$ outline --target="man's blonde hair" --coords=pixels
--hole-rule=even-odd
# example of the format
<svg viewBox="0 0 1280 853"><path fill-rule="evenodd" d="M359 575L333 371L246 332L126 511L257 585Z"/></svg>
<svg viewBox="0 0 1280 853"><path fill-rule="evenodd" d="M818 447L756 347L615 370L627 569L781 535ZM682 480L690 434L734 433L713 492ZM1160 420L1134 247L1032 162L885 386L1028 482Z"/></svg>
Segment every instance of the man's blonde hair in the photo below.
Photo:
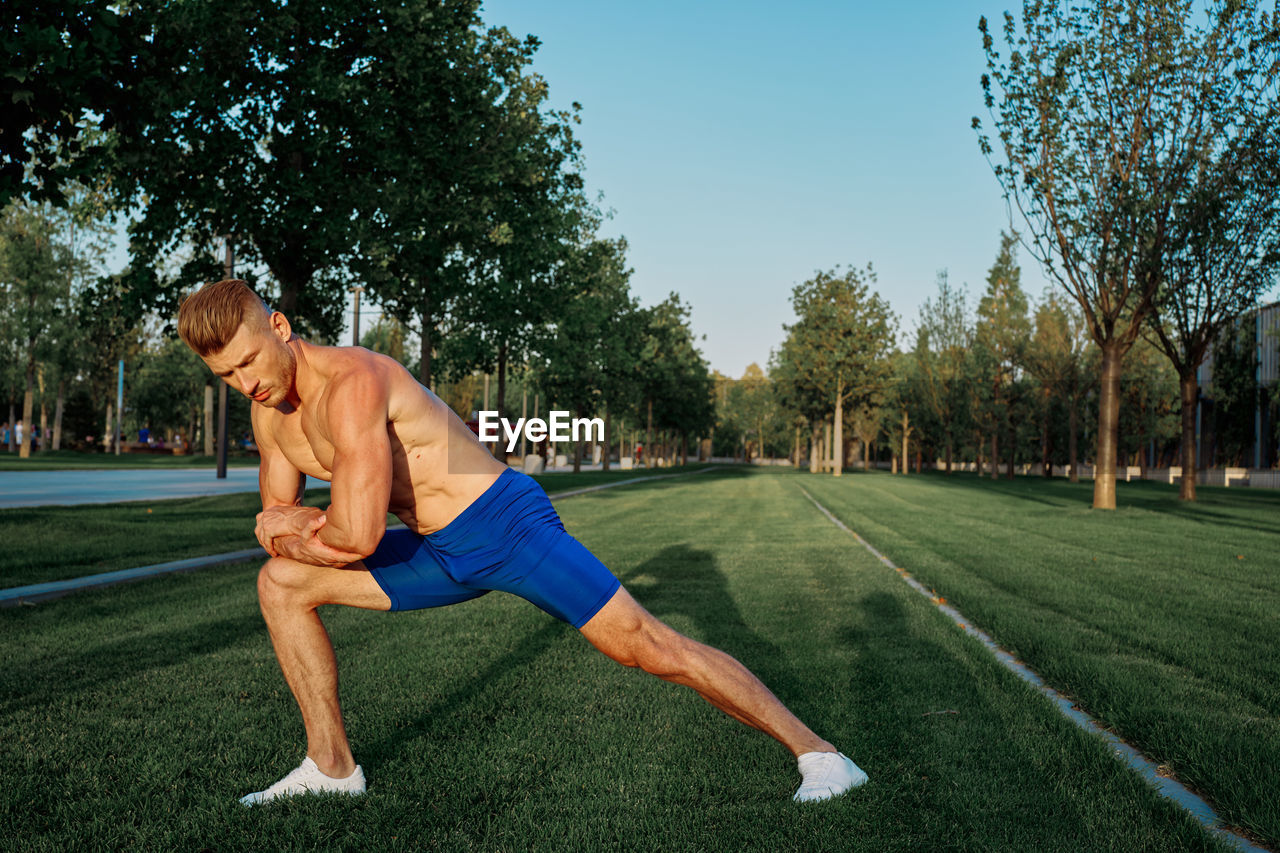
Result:
<svg viewBox="0 0 1280 853"><path fill-rule="evenodd" d="M181 304L178 316L178 332L183 341L201 357L208 357L224 348L242 324L247 323L264 328L270 311L262 300L243 280L228 279L206 285L188 296Z"/></svg>

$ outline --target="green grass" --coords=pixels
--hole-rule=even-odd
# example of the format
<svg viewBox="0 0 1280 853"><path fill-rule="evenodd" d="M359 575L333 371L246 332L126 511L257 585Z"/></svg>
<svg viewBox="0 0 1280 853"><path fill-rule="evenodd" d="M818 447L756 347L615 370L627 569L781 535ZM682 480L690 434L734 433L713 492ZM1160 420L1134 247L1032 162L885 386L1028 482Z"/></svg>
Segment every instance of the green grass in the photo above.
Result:
<svg viewBox="0 0 1280 853"><path fill-rule="evenodd" d="M126 453L118 456L107 453L70 451L66 450L33 452L29 458L21 459L17 452L0 451L0 471L43 471L48 470L149 468L214 468L217 463L216 456ZM257 467L258 456L233 452L228 458L228 465L232 467Z"/></svg>
<svg viewBox="0 0 1280 853"><path fill-rule="evenodd" d="M1117 512L1090 509L1092 485L1026 478L995 482L970 475L895 476L859 473L839 479L798 475L793 477L845 523L943 597L1094 716L1212 801L1224 818L1273 846L1280 844L1280 655L1280 496L1270 490L1200 489L1196 505L1178 502L1175 487L1151 483L1119 484Z"/></svg>
<svg viewBox="0 0 1280 853"><path fill-rule="evenodd" d="M261 507L256 493L242 493L210 497L57 507L0 509L0 574L0 587L21 586L254 547L254 517ZM618 481L675 472L691 472L707 466L689 466L685 468L546 474L535 477L550 494ZM327 505L328 490L308 490L307 505Z"/></svg>
<svg viewBox="0 0 1280 853"><path fill-rule="evenodd" d="M787 476L728 471L607 490L561 503L566 526L613 568L641 602L673 626L737 655L800 715L869 771L872 783L837 802L799 808L788 800L797 780L791 757L773 741L726 718L685 690L610 663L571 630L518 598L498 593L452 607L392 615L329 607L324 614L337 650L351 738L371 788L360 800L305 798L249 811L235 799L276 779L302 758L299 715L274 661L255 601L253 563L169 576L0 612L0 757L7 774L0 801L7 838L30 850L94 849L717 850L1198 850L1224 849L1056 711L815 510Z"/></svg>

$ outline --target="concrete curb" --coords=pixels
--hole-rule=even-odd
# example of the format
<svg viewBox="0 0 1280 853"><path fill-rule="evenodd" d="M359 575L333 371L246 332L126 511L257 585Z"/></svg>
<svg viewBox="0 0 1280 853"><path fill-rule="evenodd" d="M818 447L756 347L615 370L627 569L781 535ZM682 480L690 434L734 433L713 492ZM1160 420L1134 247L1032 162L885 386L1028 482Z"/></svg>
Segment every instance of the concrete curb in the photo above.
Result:
<svg viewBox="0 0 1280 853"><path fill-rule="evenodd" d="M265 551L258 547L250 549L175 561L129 569L118 570L76 578L4 589L0 589L0 608L36 603L83 590L99 588L175 572L190 571L265 556ZM552 501L619 486L697 474L713 469L705 468L697 471L639 477L557 493L548 496ZM404 525L393 525L390 530Z"/></svg>
<svg viewBox="0 0 1280 853"><path fill-rule="evenodd" d="M1064 716L1084 731L1102 738L1121 761L1137 772L1163 796L1185 809L1212 834L1236 849L1250 853L1268 853L1267 849L1260 847L1229 829L1208 803L1175 780L1160 774L1158 766L1135 748L1104 728L1094 719L1049 685L1036 673L997 644L992 638L905 571L896 565L835 516L801 486L800 491L835 525L846 532L888 568L893 569L910 586L929 600L969 635L980 641L1004 666L1045 695Z"/></svg>

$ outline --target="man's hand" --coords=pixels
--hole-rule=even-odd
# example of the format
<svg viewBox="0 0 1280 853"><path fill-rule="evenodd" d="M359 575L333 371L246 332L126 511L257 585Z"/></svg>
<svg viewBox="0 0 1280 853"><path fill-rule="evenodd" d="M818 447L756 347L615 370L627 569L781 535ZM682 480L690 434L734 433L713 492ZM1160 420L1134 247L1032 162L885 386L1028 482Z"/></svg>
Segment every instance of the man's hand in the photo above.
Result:
<svg viewBox="0 0 1280 853"><path fill-rule="evenodd" d="M344 568L363 559L361 554L344 551L324 543L316 534L324 524L324 516L321 516L300 534L277 537L273 542L273 556L281 556L311 565Z"/></svg>
<svg viewBox="0 0 1280 853"><path fill-rule="evenodd" d="M275 540L285 537L298 537L310 540L327 521L324 511L316 507L284 506L272 506L257 515L256 519L255 536L266 551L273 557L280 556Z"/></svg>

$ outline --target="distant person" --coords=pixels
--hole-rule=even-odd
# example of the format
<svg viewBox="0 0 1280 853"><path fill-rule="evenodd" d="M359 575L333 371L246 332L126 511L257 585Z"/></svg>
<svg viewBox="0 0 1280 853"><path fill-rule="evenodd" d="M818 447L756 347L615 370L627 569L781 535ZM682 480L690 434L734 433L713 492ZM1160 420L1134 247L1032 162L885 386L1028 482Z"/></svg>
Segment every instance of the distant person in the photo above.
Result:
<svg viewBox="0 0 1280 853"><path fill-rule="evenodd" d="M636 444L634 449L635 461L635 465L638 467L643 464L643 446L640 444Z"/></svg>
<svg viewBox="0 0 1280 853"><path fill-rule="evenodd" d="M21 450L23 444L24 434L23 424L22 420L18 420L15 424L14 431L16 444L19 450Z"/></svg>
<svg viewBox="0 0 1280 853"><path fill-rule="evenodd" d="M11 450L10 439L10 434L11 432L9 423L6 420L1 427L0 425L0 445L2 445L6 451Z"/></svg>
<svg viewBox="0 0 1280 853"><path fill-rule="evenodd" d="M258 575L259 600L279 664L302 713L307 739L306 760L276 783L241 800L249 805L307 792L364 793L365 779L350 750L339 702L336 659L317 610L324 603L376 610L405 610L459 603L498 589L516 594L578 629L589 642L612 659L695 689L713 705L779 740L796 756L802 779L796 801L828 800L866 782L867 777L854 763L805 726L746 668L724 653L680 635L644 610L604 565L568 534L538 483L496 460L453 411L391 358L358 347L320 347L297 338L284 314L269 311L243 281L229 280L206 286L183 301L177 323L181 337L217 375L254 401L252 421L261 456L259 478L263 510L257 517L256 536L271 556ZM331 505L325 510L300 505L306 474L331 482ZM406 529L385 530L388 510L405 522Z"/></svg>
<svg viewBox="0 0 1280 853"><path fill-rule="evenodd" d="M143 427L138 430L138 440L140 444L147 445L151 445L151 437L149 428Z"/></svg>

